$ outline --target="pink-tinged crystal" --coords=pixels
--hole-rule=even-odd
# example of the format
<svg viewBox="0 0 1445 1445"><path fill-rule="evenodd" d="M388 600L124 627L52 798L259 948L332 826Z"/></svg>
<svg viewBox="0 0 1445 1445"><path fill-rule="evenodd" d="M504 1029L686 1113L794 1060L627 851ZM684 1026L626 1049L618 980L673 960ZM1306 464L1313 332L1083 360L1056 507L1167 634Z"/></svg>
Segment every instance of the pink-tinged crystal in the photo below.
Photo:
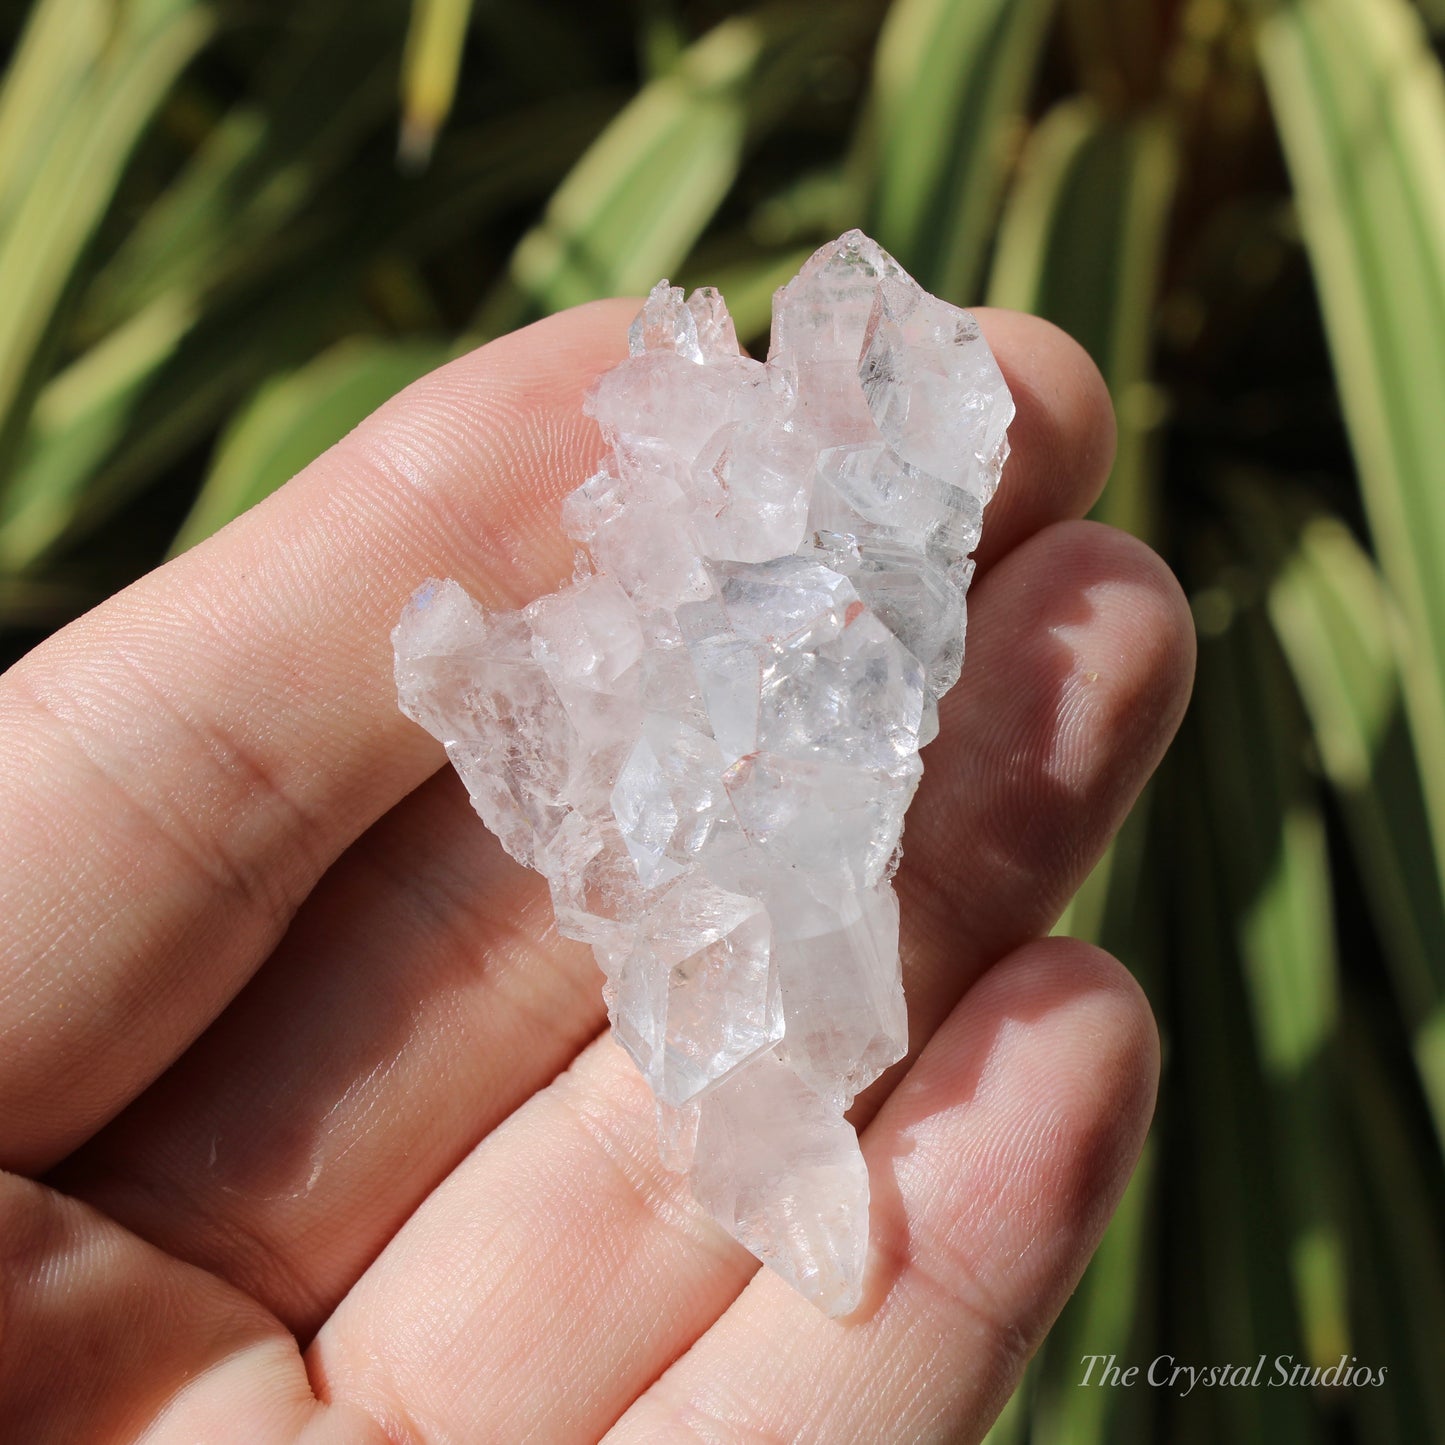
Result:
<svg viewBox="0 0 1445 1445"><path fill-rule="evenodd" d="M401 708L444 743L484 820L514 857L548 877L561 933L591 943L603 972L613 1031L655 1092L663 1161L688 1173L696 1199L737 1239L829 1314L849 1313L861 1300L868 1231L868 1174L847 1110L856 1094L907 1051L893 874L906 809L922 772L918 749L937 732L937 699L959 677L973 549L1005 459L1013 402L973 316L926 294L876 244L855 230L821 249L777 295L768 362L743 358L722 297L658 284L631 329L631 356L598 380L587 401L612 451L606 467L567 499L563 525L589 553L592 571L516 613L486 614L453 582L427 582L393 633Z"/></svg>

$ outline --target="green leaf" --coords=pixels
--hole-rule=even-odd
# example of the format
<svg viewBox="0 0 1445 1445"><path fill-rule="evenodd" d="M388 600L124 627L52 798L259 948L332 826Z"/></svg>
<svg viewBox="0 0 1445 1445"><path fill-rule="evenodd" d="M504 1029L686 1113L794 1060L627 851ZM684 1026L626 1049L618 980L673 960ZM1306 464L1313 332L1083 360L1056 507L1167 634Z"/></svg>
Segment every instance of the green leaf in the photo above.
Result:
<svg viewBox="0 0 1445 1445"><path fill-rule="evenodd" d="M283 246L240 223L228 240L223 228L193 233L192 262L173 266L163 256L170 243L165 228L154 230L156 270L138 272L130 300L147 297L142 307L47 383L35 404L28 433L0 503L0 574L34 570L60 546L94 527L187 447L195 445L269 375L302 364L336 336L339 314L359 285L363 267L378 250L420 255L488 214L544 192L550 178L563 173L614 103L610 95L575 96L460 132L422 177L362 175L355 194L312 205L305 226L286 231ZM374 321L351 314L344 321L353 329L373 329ZM189 171L176 182L187 191L199 184ZM269 167L257 160L261 191Z"/></svg>
<svg viewBox="0 0 1445 1445"><path fill-rule="evenodd" d="M412 18L404 52L401 84L403 116L399 150L403 160L416 167L428 161L436 136L450 112L455 96L472 0L413 0Z"/></svg>
<svg viewBox="0 0 1445 1445"><path fill-rule="evenodd" d="M1167 1026L1170 1043L1171 1129L1163 1138L1169 1177L1164 1209L1178 1244L1165 1258L1167 1315L1158 1345L1183 1361L1231 1361L1302 1352L1293 1264L1301 1231L1289 1190L1289 1137L1260 1053L1261 1032L1240 949L1248 936L1234 926L1243 871L1229 849L1258 825L1252 857L1268 864L1258 881L1284 887L1272 835L1269 794L1256 804L1247 785L1265 766L1253 748L1255 713L1238 711L1248 679L1247 659L1234 641L1202 645L1197 703L1177 741L1160 807L1167 816L1177 929L1171 950ZM1298 1440L1320 1439L1313 1404L1301 1390L1220 1390L1157 1402L1165 1418L1154 1438L1204 1441L1255 1438ZM1225 799L1241 801L1245 811L1225 806ZM1215 819L1228 818L1223 834Z"/></svg>
<svg viewBox="0 0 1445 1445"><path fill-rule="evenodd" d="M1272 1158L1276 1160L1298 1313L1310 1362L1329 1365L1348 1347L1342 1191L1334 1148L1336 1109L1331 1051L1338 1011L1330 868L1317 785L1304 766L1308 731L1286 665L1257 608L1245 608L1221 636L1203 644L1196 702L1206 761L1204 789L1257 1048L1271 1103Z"/></svg>
<svg viewBox="0 0 1445 1445"><path fill-rule="evenodd" d="M353 160L359 140L393 111L395 52L401 33L394 7L381 0L361 0L342 8L327 0L302 0L288 24L288 43L265 55L252 89L217 120L171 183L147 206L87 288L79 326L86 335L102 335L166 293L180 289L199 294L263 267L277 249L294 243L291 227L306 232L329 182Z"/></svg>
<svg viewBox="0 0 1445 1445"><path fill-rule="evenodd" d="M528 318L602 296L642 293L681 264L736 180L750 135L768 126L793 95L815 61L862 28L871 7L847 0L831 8L827 26L819 25L816 7L797 3L777 4L726 20L689 47L671 71L647 84L598 138L555 193L540 223L521 240L511 262L509 283L482 312L481 331L494 335Z"/></svg>
<svg viewBox="0 0 1445 1445"><path fill-rule="evenodd" d="M82 501L81 491L104 458L122 440L140 395L160 367L173 358L195 318L194 304L183 294L164 296L87 351L42 390L33 409L28 433L8 488L0 503L0 573L17 575L70 525Z"/></svg>
<svg viewBox="0 0 1445 1445"><path fill-rule="evenodd" d="M447 359L452 349L439 343L356 341L342 342L295 371L268 382L236 416L220 440L208 474L193 507L172 546L175 553L194 545L270 494L337 441L395 393Z"/></svg>
<svg viewBox="0 0 1445 1445"><path fill-rule="evenodd" d="M351 268L338 263L333 275L312 280L279 280L270 293L210 311L179 338L168 338L161 322L172 308L164 298L136 319L135 329L156 343L153 349L124 347L99 353L104 366L91 368L83 357L44 390L35 409L36 420L0 505L0 572L21 573L39 568L65 543L87 534L189 446L204 438L231 406L276 370L298 365L319 348ZM69 431L55 422L67 414L66 393L90 399L94 406ZM181 319L189 315L182 297L172 313Z"/></svg>
<svg viewBox="0 0 1445 1445"><path fill-rule="evenodd" d="M1112 476L1095 515L1145 538L1155 534L1151 442L1163 413L1151 377L1152 320L1162 284L1164 242L1177 172L1177 147L1171 124L1158 113L1123 121L1107 120L1091 101L1071 100L1057 104L1037 126L1027 146L1000 225L997 257L987 292L990 304L1030 311L1055 322L1088 349L1107 380L1118 413L1119 443Z"/></svg>
<svg viewBox="0 0 1445 1445"><path fill-rule="evenodd" d="M1014 140L1054 8L1053 0L901 0L892 6L878 44L870 118L862 134L859 164L869 190L865 227L929 289L951 301L969 302L978 280Z"/></svg>
<svg viewBox="0 0 1445 1445"><path fill-rule="evenodd" d="M1364 1362L1389 1369L1383 1388L1353 1391L1360 1438L1374 1445L1445 1439L1445 1377L1439 1369L1440 1342L1445 1338L1445 1253L1441 1235L1442 1201L1437 1187L1438 1160L1418 1148L1416 1133L1409 1128L1390 1061L1359 1010L1347 1015L1345 1032L1349 1077L1346 1099L1351 1151L1349 1177L1357 1213L1355 1228L1361 1263L1355 1273L1359 1307L1358 1353Z"/></svg>
<svg viewBox="0 0 1445 1445"><path fill-rule="evenodd" d="M41 165L20 170L18 192L7 196L5 221L0 230L0 274L5 277L7 303L0 310L0 459L16 443L30 396L38 386L40 363L81 256L110 204L132 150L177 77L212 32L210 11L187 0L151 0L104 11L111 19L110 33L72 84L64 112L56 116L25 70L10 75L1 109L6 125L21 126L34 119L33 145L44 154ZM37 52L32 49L21 58L33 61Z"/></svg>
<svg viewBox="0 0 1445 1445"><path fill-rule="evenodd" d="M1445 912L1411 737L1400 724L1401 624L1376 567L1342 522L1281 489L1241 483L1228 491L1239 534L1268 570L1267 612L1307 711L1321 767L1339 801L1376 928L1383 943L1402 1020L1413 1040L1416 1064L1433 1114L1438 1138L1445 1144Z"/></svg>
<svg viewBox="0 0 1445 1445"><path fill-rule="evenodd" d="M1311 256L1374 541L1389 585L1410 627L1411 647L1403 673L1404 697L1423 777L1437 861L1445 864L1445 566L1445 491L1438 476L1445 445L1445 195L1440 164L1445 151L1445 79L1406 0L1284 0L1259 6L1259 55L1293 180L1306 244Z"/></svg>
<svg viewBox="0 0 1445 1445"><path fill-rule="evenodd" d="M60 128L69 109L82 96L107 44L113 22L112 8L103 0L41 0L30 7L23 34L10 61L0 95L0 227L8 225L33 179L46 163L50 142Z"/></svg>
<svg viewBox="0 0 1445 1445"><path fill-rule="evenodd" d="M1415 0L1423 21L1432 34L1438 36L1445 32L1445 0Z"/></svg>

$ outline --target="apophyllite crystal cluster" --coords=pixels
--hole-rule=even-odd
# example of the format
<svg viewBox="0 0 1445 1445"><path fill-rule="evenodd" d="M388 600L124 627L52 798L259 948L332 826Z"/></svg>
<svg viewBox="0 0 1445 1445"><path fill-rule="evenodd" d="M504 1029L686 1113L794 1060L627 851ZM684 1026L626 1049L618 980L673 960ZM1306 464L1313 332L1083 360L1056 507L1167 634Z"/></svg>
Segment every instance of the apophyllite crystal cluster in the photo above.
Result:
<svg viewBox="0 0 1445 1445"><path fill-rule="evenodd" d="M454 581L426 583L394 631L401 707L445 744L482 817L513 857L547 876L560 932L593 946L615 1035L653 1089L664 1161L689 1175L695 1197L733 1236L830 1314L849 1313L860 1301L868 1232L869 1177L847 1110L856 1094L907 1051L894 874L905 812L921 775L919 748L937 732L937 700L960 675L972 550L1006 455L1012 399L974 317L925 293L878 245L855 230L817 252L776 297L768 361L745 358L719 293L656 286L631 329L630 357L599 378L585 403L612 451L608 463L565 501L562 525L585 550L574 582L516 612L486 613Z"/></svg>

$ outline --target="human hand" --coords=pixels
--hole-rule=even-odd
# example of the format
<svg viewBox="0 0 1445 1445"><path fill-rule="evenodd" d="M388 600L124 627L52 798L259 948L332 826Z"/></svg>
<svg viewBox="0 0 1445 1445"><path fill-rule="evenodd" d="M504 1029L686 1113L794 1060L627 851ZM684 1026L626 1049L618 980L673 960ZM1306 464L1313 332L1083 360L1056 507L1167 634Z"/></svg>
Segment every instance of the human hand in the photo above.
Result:
<svg viewBox="0 0 1445 1445"><path fill-rule="evenodd" d="M1084 943L1042 937L1118 825L1176 727L1192 678L1192 626L1177 584L1142 543L1079 518L1107 475L1114 433L1103 385L1080 349L1047 324L1011 313L979 314L1018 403L1011 461L989 512L970 607L969 654L907 824L899 890L913 1053L858 1103L873 1192L870 1268L861 1310L842 1322L824 1318L719 1231L656 1160L649 1090L607 1035L591 953L556 935L544 883L500 852L432 741L396 711L387 632L419 579L451 574L488 606L519 606L572 570L557 506L602 452L581 392L623 350L632 303L585 306L503 339L417 382L260 507L58 634L0 679L0 877L0 1207L0 1419L15 1441L338 1441L974 1440L984 1432L1085 1265L1133 1167L1152 1109L1159 1053L1148 1006L1122 967Z"/></svg>

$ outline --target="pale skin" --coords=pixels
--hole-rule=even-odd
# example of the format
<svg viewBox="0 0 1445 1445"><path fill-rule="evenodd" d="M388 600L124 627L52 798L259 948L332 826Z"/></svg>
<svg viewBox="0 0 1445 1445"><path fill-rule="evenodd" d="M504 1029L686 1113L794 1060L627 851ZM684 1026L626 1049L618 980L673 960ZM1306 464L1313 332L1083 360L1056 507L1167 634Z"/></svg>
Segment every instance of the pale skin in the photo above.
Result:
<svg viewBox="0 0 1445 1445"><path fill-rule="evenodd" d="M1193 676L1192 626L1175 580L1142 543L1080 519L1108 474L1114 429L1103 383L1081 350L1048 324L1008 312L979 313L1018 402L1013 459L987 516L962 683L948 697L906 831L900 890L912 1052L857 1107L874 1195L864 1304L847 1320L827 1320L697 1213L681 1180L658 1167L647 1088L606 1033L597 972L585 947L557 938L542 882L507 858L471 812L437 745L396 711L387 634L407 595L427 575L453 575L489 606L515 606L554 588L573 566L558 507L602 453L579 403L590 379L622 355L633 302L581 307L500 340L421 380L237 523L75 622L0 679L0 1319L0 1418L17 1441L310 1442L968 1441L981 1437L1078 1278L1127 1182L1153 1110L1159 1045L1145 1000L1122 966L1085 943L1043 936L1124 816L1176 728Z"/></svg>

